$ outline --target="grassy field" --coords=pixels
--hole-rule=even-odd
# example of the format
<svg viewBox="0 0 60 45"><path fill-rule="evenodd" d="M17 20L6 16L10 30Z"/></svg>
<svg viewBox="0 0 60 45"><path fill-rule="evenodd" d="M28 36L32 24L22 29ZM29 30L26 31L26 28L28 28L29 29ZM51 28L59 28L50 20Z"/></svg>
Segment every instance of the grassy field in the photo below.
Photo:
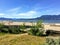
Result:
<svg viewBox="0 0 60 45"><path fill-rule="evenodd" d="M28 35L22 34L24 35L18 34L7 34L3 35L5 34L0 34L1 35L0 38L0 45L43 45L45 42L45 37L40 37Z"/></svg>

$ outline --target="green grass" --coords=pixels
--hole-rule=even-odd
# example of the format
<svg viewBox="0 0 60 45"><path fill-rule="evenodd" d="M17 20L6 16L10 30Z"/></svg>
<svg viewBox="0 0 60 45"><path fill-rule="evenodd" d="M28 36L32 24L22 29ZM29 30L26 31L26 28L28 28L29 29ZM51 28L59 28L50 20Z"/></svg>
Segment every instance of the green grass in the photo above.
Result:
<svg viewBox="0 0 60 45"><path fill-rule="evenodd" d="M7 33L0 33L0 36L3 36Z"/></svg>
<svg viewBox="0 0 60 45"><path fill-rule="evenodd" d="M15 34L6 34L1 36L0 37L0 45L43 45L45 42L45 37L40 37L28 35ZM0 33L0 35L1 35L1 34Z"/></svg>

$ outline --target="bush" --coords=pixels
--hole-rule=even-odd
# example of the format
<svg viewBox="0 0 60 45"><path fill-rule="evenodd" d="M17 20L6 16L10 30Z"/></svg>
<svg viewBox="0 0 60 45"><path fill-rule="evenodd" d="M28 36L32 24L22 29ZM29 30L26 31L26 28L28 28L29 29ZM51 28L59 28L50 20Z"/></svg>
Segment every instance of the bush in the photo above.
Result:
<svg viewBox="0 0 60 45"><path fill-rule="evenodd" d="M38 20L36 26L39 28L44 28L44 25L42 23L44 22L42 20Z"/></svg>
<svg viewBox="0 0 60 45"><path fill-rule="evenodd" d="M28 27L25 26L25 23L22 24L24 25L20 25L20 31L23 33L25 33L28 32L24 30Z"/></svg>
<svg viewBox="0 0 60 45"><path fill-rule="evenodd" d="M2 23L0 23L0 33L1 31L4 27L4 24Z"/></svg>
<svg viewBox="0 0 60 45"><path fill-rule="evenodd" d="M24 29L26 29L25 23L22 23L24 24L20 26L20 30L21 28L23 32Z"/></svg>
<svg viewBox="0 0 60 45"><path fill-rule="evenodd" d="M28 34L39 36L42 36L44 31L43 28L42 22L38 21L35 26L34 24L34 27L32 26L31 30L28 31Z"/></svg>
<svg viewBox="0 0 60 45"><path fill-rule="evenodd" d="M0 32L3 32L4 24L2 23L0 23Z"/></svg>
<svg viewBox="0 0 60 45"><path fill-rule="evenodd" d="M28 34L39 36L42 36L44 31L42 29L34 28L30 28L32 29L28 31Z"/></svg>
<svg viewBox="0 0 60 45"><path fill-rule="evenodd" d="M10 26L9 24L9 27L6 26L2 23L0 23L0 32L7 33L19 34L20 33L25 33L24 29L26 29L26 28L25 24L24 24L20 26ZM22 30L21 31L21 29L22 29Z"/></svg>
<svg viewBox="0 0 60 45"><path fill-rule="evenodd" d="M11 26L13 27L9 27L9 33L17 34L20 33L20 28L19 27Z"/></svg>
<svg viewBox="0 0 60 45"><path fill-rule="evenodd" d="M35 34L38 36L42 36L44 32L44 30L43 29L39 29L37 33Z"/></svg>
<svg viewBox="0 0 60 45"><path fill-rule="evenodd" d="M8 33L9 32L7 28L3 28L1 31L1 32L6 33Z"/></svg>

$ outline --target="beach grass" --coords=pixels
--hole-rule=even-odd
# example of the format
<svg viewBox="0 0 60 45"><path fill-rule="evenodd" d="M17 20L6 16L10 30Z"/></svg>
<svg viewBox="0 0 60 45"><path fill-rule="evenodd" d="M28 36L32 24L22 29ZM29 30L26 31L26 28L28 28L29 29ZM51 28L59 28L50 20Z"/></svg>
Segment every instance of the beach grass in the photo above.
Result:
<svg viewBox="0 0 60 45"><path fill-rule="evenodd" d="M45 42L45 37L39 37L30 35L26 35L16 34L6 34L4 35L0 34L1 35L3 36L0 36L0 45L43 45Z"/></svg>

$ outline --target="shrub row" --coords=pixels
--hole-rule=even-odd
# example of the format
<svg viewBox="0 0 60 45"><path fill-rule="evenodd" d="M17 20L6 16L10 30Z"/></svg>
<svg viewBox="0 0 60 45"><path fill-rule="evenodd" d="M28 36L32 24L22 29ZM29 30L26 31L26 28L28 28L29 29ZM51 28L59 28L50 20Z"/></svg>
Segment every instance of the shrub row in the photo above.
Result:
<svg viewBox="0 0 60 45"><path fill-rule="evenodd" d="M5 26L5 25L0 23L0 32L7 33L19 34L20 33L25 33L23 30L25 29L24 26ZM22 30L21 31L21 29L22 29Z"/></svg>
<svg viewBox="0 0 60 45"><path fill-rule="evenodd" d="M25 31L24 31L26 28L25 24L24 24L20 26L11 26L7 27L3 25L5 24L0 24L0 32L9 33L17 34L21 33L25 33ZM42 35L44 31L43 32L43 27L42 22L38 21L36 25L34 24L32 24L32 26L30 30L28 31L27 32L27 33L32 35L41 36Z"/></svg>
<svg viewBox="0 0 60 45"><path fill-rule="evenodd" d="M11 33L16 34L21 33L20 28L18 27L16 27L12 26L14 27L5 28L1 28L0 31L1 32L7 33Z"/></svg>

